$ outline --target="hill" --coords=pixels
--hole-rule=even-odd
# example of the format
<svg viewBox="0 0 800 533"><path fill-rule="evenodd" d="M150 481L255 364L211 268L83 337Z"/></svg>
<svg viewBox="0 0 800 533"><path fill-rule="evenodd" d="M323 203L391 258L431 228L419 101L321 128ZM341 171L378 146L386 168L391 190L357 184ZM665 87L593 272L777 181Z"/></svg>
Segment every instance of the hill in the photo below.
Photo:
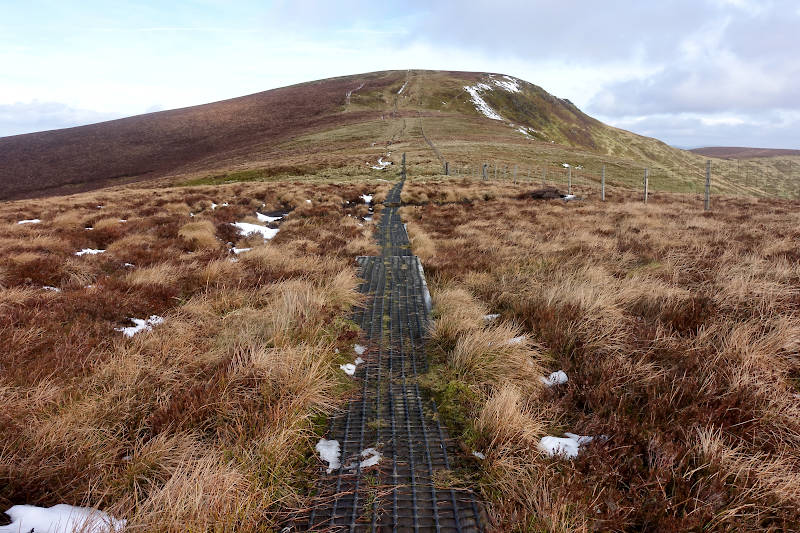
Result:
<svg viewBox="0 0 800 533"><path fill-rule="evenodd" d="M796 156L800 156L800 150L790 149L776 149L764 148L742 147L703 147L690 150L691 152L705 156L730 159L745 159L763 157Z"/></svg>
<svg viewBox="0 0 800 533"><path fill-rule="evenodd" d="M526 172L563 171L565 163L582 172L582 179L597 181L604 165L613 184L639 186L644 168L650 169L652 190L696 192L703 186L705 157L671 147L658 140L608 126L582 112L571 101L555 97L537 85L503 74L465 72L410 70L368 73L310 82L210 104L148 114L81 127L0 138L0 200L74 192L146 180L161 183L213 183L284 177L334 177L352 179L370 172L380 158L388 164L402 150L415 158L420 173L441 174L445 159L456 173L473 172L486 161L508 171L517 167ZM788 195L795 190L791 164L760 163L756 172L761 182L720 160L714 164L714 192Z"/></svg>

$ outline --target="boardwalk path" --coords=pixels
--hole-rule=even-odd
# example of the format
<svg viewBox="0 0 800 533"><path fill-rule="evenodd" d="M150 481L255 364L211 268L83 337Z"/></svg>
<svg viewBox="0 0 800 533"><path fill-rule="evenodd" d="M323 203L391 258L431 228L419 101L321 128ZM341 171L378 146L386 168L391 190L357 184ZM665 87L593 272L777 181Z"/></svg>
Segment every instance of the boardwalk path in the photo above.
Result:
<svg viewBox="0 0 800 533"><path fill-rule="evenodd" d="M439 423L435 404L421 394L416 377L428 368L424 350L424 335L430 311L430 298L419 258L411 254L407 233L397 211L400 204L401 181L388 194L378 227L378 239L382 252L380 257L359 257L360 274L364 281L359 288L368 298L365 307L357 311L354 317L368 337L372 354L367 363L360 365L356 374L362 385L361 397L350 402L346 410L332 420L329 438L339 440L343 468L323 477L320 486L320 502L312 511L308 529L314 531L482 531L479 507L472 492L447 488L444 473L451 467L446 433ZM376 448L383 456L377 466L361 468L358 460L360 452L369 448Z"/></svg>

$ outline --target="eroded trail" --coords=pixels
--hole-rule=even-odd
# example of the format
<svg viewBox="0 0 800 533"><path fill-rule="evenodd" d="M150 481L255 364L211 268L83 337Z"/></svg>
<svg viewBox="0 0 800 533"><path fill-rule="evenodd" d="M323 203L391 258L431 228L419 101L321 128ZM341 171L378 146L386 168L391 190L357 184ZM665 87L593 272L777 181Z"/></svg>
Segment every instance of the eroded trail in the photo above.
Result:
<svg viewBox="0 0 800 533"><path fill-rule="evenodd" d="M354 319L364 330L370 342L368 362L360 365L356 374L362 385L361 397L350 402L346 410L332 420L329 437L340 442L342 468L324 476L321 482L319 502L312 512L308 529L314 531L482 531L481 514L473 492L447 488L446 473L451 468L450 445L446 433L439 423L435 403L425 398L415 378L428 368L423 344L430 311L430 298L419 258L412 255L407 234L398 212L403 181L395 186L387 197L378 227L378 240L382 250L381 257L359 257L360 273L363 281L359 290L368 296L367 304L355 313ZM381 454L381 460L372 467L364 457L374 457L370 447Z"/></svg>

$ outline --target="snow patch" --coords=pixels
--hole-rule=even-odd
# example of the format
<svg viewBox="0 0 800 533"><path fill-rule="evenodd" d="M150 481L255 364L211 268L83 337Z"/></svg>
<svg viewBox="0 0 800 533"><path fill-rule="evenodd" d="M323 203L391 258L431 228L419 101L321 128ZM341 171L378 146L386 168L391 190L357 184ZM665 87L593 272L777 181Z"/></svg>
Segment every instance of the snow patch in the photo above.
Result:
<svg viewBox="0 0 800 533"><path fill-rule="evenodd" d="M62 292L61 289L53 286L43 286L42 289L54 292Z"/></svg>
<svg viewBox="0 0 800 533"><path fill-rule="evenodd" d="M382 458L382 456L379 451L374 448L365 448L359 455L364 459L358 462L349 464L344 468L347 470L353 470L357 468L362 469L377 465Z"/></svg>
<svg viewBox="0 0 800 533"><path fill-rule="evenodd" d="M364 354L366 350L366 347L355 343L354 348L354 352L359 356Z"/></svg>
<svg viewBox="0 0 800 533"><path fill-rule="evenodd" d="M474 86L464 86L464 88L470 95L473 103L478 111L488 118L496 120L503 120L503 118L489 106L479 93L479 91L491 90L491 87L483 83L479 83Z"/></svg>
<svg viewBox="0 0 800 533"><path fill-rule="evenodd" d="M360 356L363 355L365 348L356 345L357 348L363 348L360 350L357 349L355 350L359 357L355 358L354 363L348 363L340 365L340 367L347 375L352 376L354 375L357 368L360 364L364 363L364 361Z"/></svg>
<svg viewBox="0 0 800 533"><path fill-rule="evenodd" d="M384 161L382 157L379 157L378 161L378 165L374 165L370 167L373 169L378 170L383 170L387 167L393 164L392 163L391 161Z"/></svg>
<svg viewBox="0 0 800 533"><path fill-rule="evenodd" d="M504 76L505 80L501 80L492 78L492 82L499 87L509 92L517 93L521 91L518 85L518 80L515 79L508 76Z"/></svg>
<svg viewBox="0 0 800 533"><path fill-rule="evenodd" d="M348 363L340 365L340 369L342 369L348 376L352 376L355 374L356 368L357 368L355 364L351 363Z"/></svg>
<svg viewBox="0 0 800 533"><path fill-rule="evenodd" d="M125 520L115 518L104 512L95 509L78 507L65 504L58 504L51 507L46 508L29 505L16 505L9 508L6 512L12 520L11 524L4 526L0 526L0 533L71 533L76 530L85 533L109 533L122 531L126 524Z"/></svg>
<svg viewBox="0 0 800 533"><path fill-rule="evenodd" d="M127 268L131 268L136 266L135 265L131 263L127 263L126 261L123 266Z"/></svg>
<svg viewBox="0 0 800 533"><path fill-rule="evenodd" d="M562 163L562 167L567 168L568 168L571 166L567 163Z"/></svg>
<svg viewBox="0 0 800 533"><path fill-rule="evenodd" d="M511 345L520 344L524 342L526 336L523 335L509 339L506 343L506 344Z"/></svg>
<svg viewBox="0 0 800 533"><path fill-rule="evenodd" d="M240 235L245 236L256 234L261 234L263 238L268 240L273 238L279 231L279 229L245 222L237 222L231 224L239 230Z"/></svg>
<svg viewBox="0 0 800 533"><path fill-rule="evenodd" d="M473 450L472 455L481 460L485 460L486 456L482 453L477 451L474 451Z"/></svg>
<svg viewBox="0 0 800 533"><path fill-rule="evenodd" d="M98 254L105 253L106 250L102 249L93 249L87 248L79 251L75 253L76 256L89 255L94 255Z"/></svg>
<svg viewBox="0 0 800 533"><path fill-rule="evenodd" d="M406 80L406 81L403 85L399 90L397 93L398 95L403 93L404 90L408 84L408 80Z"/></svg>
<svg viewBox="0 0 800 533"><path fill-rule="evenodd" d="M594 438L590 436L583 436L572 433L565 432L562 438L550 436L542 437L538 445L539 449L551 457L557 456L569 459L574 459L578 454L582 445L590 443Z"/></svg>
<svg viewBox="0 0 800 533"><path fill-rule="evenodd" d="M488 314L484 316L484 320L489 321L495 320L496 319L500 317L500 314Z"/></svg>
<svg viewBox="0 0 800 533"><path fill-rule="evenodd" d="M336 440L331 440L321 439L316 445L316 451L319 453L322 460L328 463L327 473L330 473L334 470L340 468L340 443Z"/></svg>
<svg viewBox="0 0 800 533"><path fill-rule="evenodd" d="M22 220L17 222L18 225L31 224L36 224L41 223L41 219L25 219L27 220Z"/></svg>
<svg viewBox="0 0 800 533"><path fill-rule="evenodd" d="M373 195L365 194L363 194L359 197L367 204L372 203L373 197Z"/></svg>
<svg viewBox="0 0 800 533"><path fill-rule="evenodd" d="M238 255L239 254L252 250L252 248L239 248L233 247L231 250L233 253Z"/></svg>
<svg viewBox="0 0 800 533"><path fill-rule="evenodd" d="M539 379L546 387L550 387L567 383L568 379L567 374L563 370L559 370L550 374L548 377L540 376Z"/></svg>
<svg viewBox="0 0 800 533"><path fill-rule="evenodd" d="M257 219L262 222L272 223L282 219L285 215L275 216L275 217L262 214L258 212L256 212Z"/></svg>
<svg viewBox="0 0 800 533"><path fill-rule="evenodd" d="M129 318L136 325L128 327L115 328L115 331L120 331L127 337L131 337L142 331L150 331L155 326L165 322L162 317L156 315L152 315L146 319Z"/></svg>

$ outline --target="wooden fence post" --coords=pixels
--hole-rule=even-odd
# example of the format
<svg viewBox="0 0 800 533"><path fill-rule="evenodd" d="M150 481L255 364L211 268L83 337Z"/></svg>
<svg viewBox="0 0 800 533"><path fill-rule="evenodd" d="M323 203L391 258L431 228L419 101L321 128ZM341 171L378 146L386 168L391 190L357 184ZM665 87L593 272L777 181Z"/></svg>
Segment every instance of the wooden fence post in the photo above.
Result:
<svg viewBox="0 0 800 533"><path fill-rule="evenodd" d="M488 181L488 163L484 163L482 169L483 181Z"/></svg>
<svg viewBox="0 0 800 533"><path fill-rule="evenodd" d="M444 166L444 172L447 177L449 174L449 162L445 161Z"/></svg>
<svg viewBox="0 0 800 533"><path fill-rule="evenodd" d="M568 194L572 194L572 171L571 173L572 168L570 165L568 168Z"/></svg>
<svg viewBox="0 0 800 533"><path fill-rule="evenodd" d="M513 184L516 184L517 182L517 165L514 166L513 175Z"/></svg>
<svg viewBox="0 0 800 533"><path fill-rule="evenodd" d="M706 172L705 191L704 210L709 212L710 208L710 191L711 169L711 160L709 159L706 164Z"/></svg>
<svg viewBox="0 0 800 533"><path fill-rule="evenodd" d="M406 153L402 153L402 162L401 179L404 180L406 179Z"/></svg>
<svg viewBox="0 0 800 533"><path fill-rule="evenodd" d="M644 174L644 203L647 204L648 198L649 175L649 169L645 167Z"/></svg>
<svg viewBox="0 0 800 533"><path fill-rule="evenodd" d="M601 176L601 201L605 202L605 170L606 172L605 164L602 165Z"/></svg>

